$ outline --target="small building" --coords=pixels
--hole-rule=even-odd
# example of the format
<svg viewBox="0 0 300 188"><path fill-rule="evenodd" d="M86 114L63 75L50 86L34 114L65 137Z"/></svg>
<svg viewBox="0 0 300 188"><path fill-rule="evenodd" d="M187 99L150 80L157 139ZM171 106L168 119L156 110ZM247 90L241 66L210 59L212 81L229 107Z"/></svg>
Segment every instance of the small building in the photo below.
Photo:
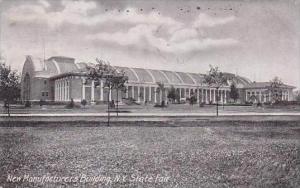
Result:
<svg viewBox="0 0 300 188"><path fill-rule="evenodd" d="M44 60L30 56L27 56L23 67L21 81L21 97L23 101L51 101L66 102L72 99L76 102L84 100L91 102L105 102L109 100L122 101L128 99L133 99L140 103L160 103L166 100L170 88L174 87L181 100L187 100L192 96L197 97L197 102L208 103L216 103L217 97L217 89L204 84L204 74L164 70L160 70L137 68L123 67L115 66L116 69L123 70L128 78L128 83L126 83L126 89L121 91L111 90L104 87L103 81L97 83L94 81L87 79L87 72L86 68L87 64L82 62L75 62L74 58L58 56ZM244 77L228 73L224 73L230 80L228 84L218 90L219 94L220 102L226 104L229 100L230 82L235 82L240 93L240 101L245 102L250 99L248 93L256 95L268 89L267 87L258 87L257 83L251 81ZM286 86L286 90L284 93L284 100L292 100L292 86ZM157 82L164 84L165 90L160 91Z"/></svg>
<svg viewBox="0 0 300 188"><path fill-rule="evenodd" d="M245 100L248 102L258 103L257 102L263 103L268 102L272 102L272 92L271 94L272 86L271 88L272 83L270 82L252 82L252 83L245 87ZM290 101L294 99L293 93L293 89L295 89L295 87L289 85L283 84L278 87L278 91L277 92L279 96L278 96L281 100L282 101Z"/></svg>

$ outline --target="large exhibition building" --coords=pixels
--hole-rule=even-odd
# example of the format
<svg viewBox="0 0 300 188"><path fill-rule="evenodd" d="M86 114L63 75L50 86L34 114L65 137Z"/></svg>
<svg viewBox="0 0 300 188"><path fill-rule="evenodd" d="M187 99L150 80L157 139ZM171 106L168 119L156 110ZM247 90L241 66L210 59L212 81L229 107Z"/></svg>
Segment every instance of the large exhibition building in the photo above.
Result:
<svg viewBox="0 0 300 188"><path fill-rule="evenodd" d="M74 58L65 57L59 56L50 58L46 60L35 58L31 56L27 56L23 67L21 81L21 96L23 101L38 101L42 100L49 101L59 101L64 102L72 100L79 102L84 99L89 102L104 102L108 100L108 96L110 96L110 100L120 101L131 98L140 103L146 102L149 103L159 103L163 100L167 100L168 88L174 87L181 100L185 100L193 95L197 97L197 102L212 103L216 103L216 89L204 84L204 74L181 72L165 70L158 70L138 68L122 67L114 67L116 68L125 71L128 81L126 84L126 90L122 91L118 91L118 96L116 91L111 91L103 86L103 82L97 84L93 81L87 79L86 64L81 62L77 63ZM253 82L246 78L229 73L225 73L229 80L227 85L219 89L219 94L221 103L227 103L230 99L229 95L230 87L230 82L235 82L239 91L239 103L252 102L267 102L271 100L271 96L267 89L270 87L271 82ZM293 100L293 86L282 85L281 99L288 101ZM163 84L166 89L161 92L158 89L158 82ZM111 95L106 95L110 92Z"/></svg>

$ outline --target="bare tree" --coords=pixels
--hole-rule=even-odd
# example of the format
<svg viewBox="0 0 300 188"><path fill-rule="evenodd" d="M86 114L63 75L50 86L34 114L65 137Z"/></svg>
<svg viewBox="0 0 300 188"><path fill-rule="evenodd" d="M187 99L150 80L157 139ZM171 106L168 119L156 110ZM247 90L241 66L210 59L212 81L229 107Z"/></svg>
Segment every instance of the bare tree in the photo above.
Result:
<svg viewBox="0 0 300 188"><path fill-rule="evenodd" d="M208 73L204 77L204 83L208 84L210 87L214 87L215 88L217 93L216 106L216 113L217 117L219 114L218 109L219 93L218 95L219 88L227 84L227 79L222 72L220 72L218 67L214 67L210 65L210 69Z"/></svg>

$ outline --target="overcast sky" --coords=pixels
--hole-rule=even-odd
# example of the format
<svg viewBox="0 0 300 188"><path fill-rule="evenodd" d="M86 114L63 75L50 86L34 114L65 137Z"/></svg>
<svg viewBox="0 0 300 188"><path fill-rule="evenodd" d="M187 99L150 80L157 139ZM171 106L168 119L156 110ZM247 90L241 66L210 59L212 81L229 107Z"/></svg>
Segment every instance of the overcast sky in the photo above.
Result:
<svg viewBox="0 0 300 188"><path fill-rule="evenodd" d="M96 57L108 60L114 65L206 73L210 64L217 66L223 71L236 73L256 81L270 81L274 76L278 76L286 83L300 87L300 49L299 45L300 31L300 0L271 0L267 1L243 0L219 0L203 1L181 0L105 0L101 1L85 0L72 1L64 0L0 0L1 18L1 36L0 45L2 53L6 60L12 67L21 71L26 55L32 55L43 58L45 49L46 58L53 56L67 56L74 57L78 61L93 62Z"/></svg>

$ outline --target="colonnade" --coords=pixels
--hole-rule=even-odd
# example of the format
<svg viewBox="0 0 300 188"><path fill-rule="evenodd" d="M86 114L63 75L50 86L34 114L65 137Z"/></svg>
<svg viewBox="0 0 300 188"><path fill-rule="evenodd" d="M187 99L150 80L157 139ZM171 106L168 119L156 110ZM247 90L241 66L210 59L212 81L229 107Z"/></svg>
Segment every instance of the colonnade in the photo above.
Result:
<svg viewBox="0 0 300 188"><path fill-rule="evenodd" d="M272 101L272 93L269 91L268 93L267 90L246 90L246 101L249 101L247 102L254 100L250 97L255 97L254 101L257 102L268 102ZM283 90L281 94L281 100L284 101L289 101L289 91L287 90Z"/></svg>
<svg viewBox="0 0 300 188"><path fill-rule="evenodd" d="M91 81L89 84L85 83L85 79L82 79L81 88L81 100L85 99L91 102L98 101L107 101L106 93L110 91L109 100L121 100L122 97L135 99L137 102L142 103L150 102L151 103L159 103L163 100L167 100L168 93L171 86L165 86L164 90L160 91L159 87L154 84L137 84L129 83L125 85L127 91L119 93L119 99L116 99L116 91L111 91L104 87L103 81L100 82L98 86L95 87L95 81ZM175 91L179 94L180 100L185 100L194 95L197 99L197 103L216 103L217 99L217 91L218 91L219 101L222 103L226 103L229 90L229 88L221 88L217 90L214 88L205 87L185 86L174 86ZM71 97L70 90L70 80L66 79L56 79L55 82L55 101L69 101ZM87 88L90 88L88 92ZM96 96L96 92L98 96ZM86 96L89 95L89 97Z"/></svg>
<svg viewBox="0 0 300 188"><path fill-rule="evenodd" d="M70 81L66 79L57 79L59 80L55 80L55 101L69 101L70 99Z"/></svg>

